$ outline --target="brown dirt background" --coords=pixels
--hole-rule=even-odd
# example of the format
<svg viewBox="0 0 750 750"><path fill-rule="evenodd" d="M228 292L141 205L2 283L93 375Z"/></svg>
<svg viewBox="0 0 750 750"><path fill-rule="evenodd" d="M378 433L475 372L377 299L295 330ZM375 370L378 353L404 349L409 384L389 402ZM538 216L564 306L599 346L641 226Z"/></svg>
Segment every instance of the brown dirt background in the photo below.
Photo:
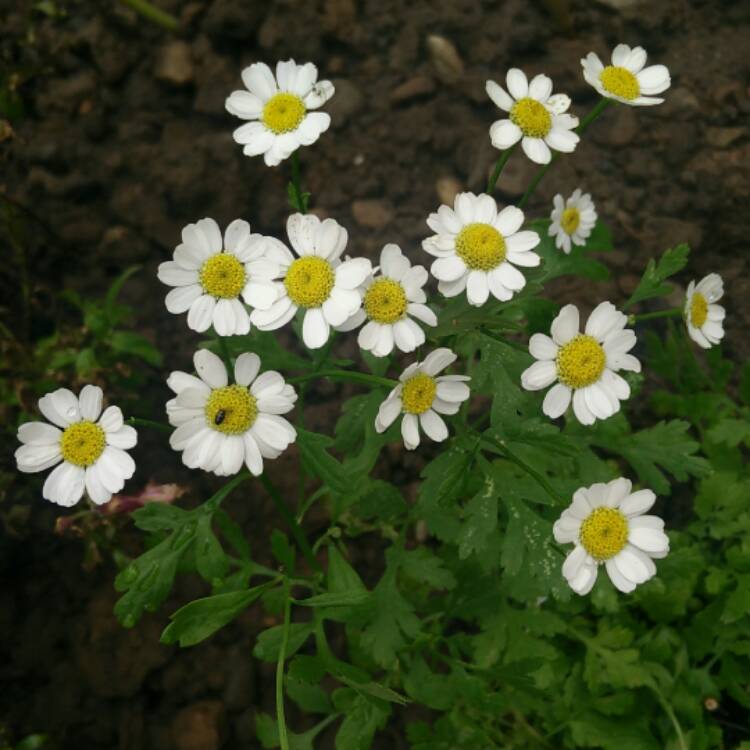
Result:
<svg viewBox="0 0 750 750"><path fill-rule="evenodd" d="M138 310L137 328L153 339L165 355L165 370L186 368L198 337L165 309L155 266L170 255L185 224L209 215L223 225L242 215L260 232L283 236L288 165L273 169L243 155L230 136L238 122L224 111L224 98L240 84L241 67L257 60L313 60L338 89L329 105L334 125L313 147L301 150L304 186L313 193L313 208L350 228L350 253L374 257L386 241L396 242L415 259L428 260L419 247L427 214L462 188L480 192L495 156L486 131L498 115L483 91L488 76L500 81L510 66L548 74L582 116L596 101L581 75L579 59L592 49L604 57L618 41L646 46L652 61L667 64L674 78L664 105L653 108L612 107L592 128L573 156L560 159L528 207L530 216L548 215L553 194L585 188L614 232L613 281L600 284L568 282L555 286L556 297L592 306L602 299L621 300L632 291L647 259L684 240L694 248L688 271L677 278L681 285L715 270L725 278L728 315L726 352L738 361L750 353L748 260L750 136L750 3L615 0L581 1L278 0L271 2L161 0L158 4L183 19L184 32L171 36L114 2L58 2L66 15L49 19L29 3L0 0L0 58L6 70L23 70L21 92L28 112L0 144L0 190L42 220L29 219L28 259L32 291L28 319L21 320L19 269L6 262L0 273L0 311L11 328L25 327L31 340L49 332L51 298L63 287L100 297L115 275L135 262L145 269L127 285L123 299ZM182 652L157 644L167 613L147 616L132 632L113 621L112 564L84 572L81 542L51 534L57 510L35 505L21 534L5 523L0 538L0 719L17 739L31 732L49 732L57 748L185 750L256 748L253 725L256 710L272 710L272 670L249 657L255 635L264 625L255 610L199 647ZM194 499L213 486L209 479L191 476L159 437L144 436L135 456L145 476L191 484ZM267 532L276 522L268 500L250 493L227 506L248 530L260 560L267 558ZM518 200L534 169L520 154L512 157L495 195L502 203ZM330 432L341 394L323 387L309 413L311 426ZM166 611L204 592L199 582L182 581ZM377 747L406 748L398 715ZM443 37L457 54L431 52L430 35ZM297 470L293 451L273 468L277 476ZM157 383L141 403L162 404L168 391ZM4 499L3 512L13 505L13 484Z"/></svg>

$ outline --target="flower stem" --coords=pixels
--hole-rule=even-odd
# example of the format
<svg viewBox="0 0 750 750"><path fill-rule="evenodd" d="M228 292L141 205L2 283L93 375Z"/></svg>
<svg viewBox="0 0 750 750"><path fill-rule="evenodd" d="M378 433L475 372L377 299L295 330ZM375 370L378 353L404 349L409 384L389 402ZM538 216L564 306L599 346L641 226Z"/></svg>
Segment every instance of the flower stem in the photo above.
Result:
<svg viewBox="0 0 750 750"><path fill-rule="evenodd" d="M312 379L320 377L327 377L336 379L340 379L369 384L376 386L384 386L392 388L398 385L398 381L391 379L354 371L338 370L321 370L307 374L287 379L288 383L293 384L305 382Z"/></svg>
<svg viewBox="0 0 750 750"><path fill-rule="evenodd" d="M126 423L132 426L140 426L158 430L164 432L169 432L173 429L171 426L152 420L134 417L126 419Z"/></svg>
<svg viewBox="0 0 750 750"><path fill-rule="evenodd" d="M688 750L688 746L685 739L680 723L672 707L660 691L656 687L652 687L652 689L662 707L672 723L676 734L679 746L681 750Z"/></svg>
<svg viewBox="0 0 750 750"><path fill-rule="evenodd" d="M484 434L481 438L504 456L508 460L515 464L533 478L549 495L554 500L561 505L565 505L567 501L556 491L542 475L509 450L505 442Z"/></svg>
<svg viewBox="0 0 750 750"><path fill-rule="evenodd" d="M298 211L303 214L307 213L306 199L301 187L300 168L298 152L294 151L291 157L291 169L292 167L291 186L293 195L290 195L290 205Z"/></svg>
<svg viewBox="0 0 750 750"><path fill-rule="evenodd" d="M542 179L559 157L561 152L553 152L553 154L549 163L545 165L538 171L518 204L518 208L523 208L526 204ZM575 130L576 133L581 134L596 120L607 107L611 104L612 100L603 97L592 110L583 119Z"/></svg>
<svg viewBox="0 0 750 750"><path fill-rule="evenodd" d="M281 750L290 750L285 717L284 696L284 675L286 652L288 646L290 626L291 604L290 586L289 579L284 577L284 595L285 599L284 610L284 618L281 643L278 656L276 674L276 708L279 739Z"/></svg>
<svg viewBox="0 0 750 750"><path fill-rule="evenodd" d="M176 31L180 26L179 20L171 14L157 8L146 0L120 0L121 3L129 7L144 18L164 28L169 31Z"/></svg>
<svg viewBox="0 0 750 750"><path fill-rule="evenodd" d="M492 174L488 180L486 192L487 194L491 194L495 188L497 182L503 169L516 145L516 144L507 149L499 156Z"/></svg>
<svg viewBox="0 0 750 750"><path fill-rule="evenodd" d="M641 314L632 314L628 316L628 322L631 326L637 322L666 317L671 317L682 316L683 312L682 308L674 308L672 309L664 310Z"/></svg>
<svg viewBox="0 0 750 750"><path fill-rule="evenodd" d="M315 557L304 533L280 494L264 472L259 478L291 532L297 544L303 555L312 569L319 573L323 572L322 567Z"/></svg>
<svg viewBox="0 0 750 750"><path fill-rule="evenodd" d="M226 338L216 333L216 337L221 355L224 361L228 371L230 374L232 371L232 360L228 344Z"/></svg>

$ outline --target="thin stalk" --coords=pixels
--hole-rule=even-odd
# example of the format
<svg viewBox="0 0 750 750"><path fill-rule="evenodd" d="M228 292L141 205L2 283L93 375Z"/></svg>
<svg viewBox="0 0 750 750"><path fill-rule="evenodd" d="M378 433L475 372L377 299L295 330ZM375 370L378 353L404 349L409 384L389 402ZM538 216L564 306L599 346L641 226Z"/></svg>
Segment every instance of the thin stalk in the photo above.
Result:
<svg viewBox="0 0 750 750"><path fill-rule="evenodd" d="M284 676L286 653L289 639L291 606L290 585L289 580L284 578L284 591L285 599L282 638L277 662L276 677L276 708L279 739L281 750L289 750L290 747L288 737L285 717L284 694Z"/></svg>
<svg viewBox="0 0 750 750"><path fill-rule="evenodd" d="M652 689L663 709L672 723L676 734L679 746L683 750L688 750L688 746L685 739L681 726L672 707L658 689L652 687Z"/></svg>
<svg viewBox="0 0 750 750"><path fill-rule="evenodd" d="M287 383L293 384L305 382L320 377L327 377L336 379L351 380L351 381L392 388L398 385L398 381L361 372L341 370L321 370L307 374L287 379Z"/></svg>
<svg viewBox="0 0 750 750"><path fill-rule="evenodd" d="M298 152L294 151L291 157L291 161L292 177L291 182L295 198L296 207L294 206L299 212L305 214L306 212L305 204L301 184L299 159Z"/></svg>
<svg viewBox="0 0 750 750"><path fill-rule="evenodd" d="M683 315L683 308L675 308L673 309L664 310L641 314L633 314L629 315L628 320L629 324L632 325L637 322L667 317L675 317Z"/></svg>
<svg viewBox="0 0 750 750"><path fill-rule="evenodd" d="M509 159L511 154L514 149L516 144L507 149L499 156L492 174L488 180L486 192L487 194L491 194L494 190L501 173L504 167Z"/></svg>
<svg viewBox="0 0 750 750"><path fill-rule="evenodd" d="M231 355L229 349L228 343L225 337L216 334L216 337L221 354L229 373L233 372L232 371L232 360Z"/></svg>
<svg viewBox="0 0 750 750"><path fill-rule="evenodd" d="M553 499L561 505L566 504L566 500L560 495L556 491L542 475L530 466L511 451L510 451L505 443L483 434L482 439L489 444L499 452L508 460L515 464L533 478L549 495Z"/></svg>
<svg viewBox="0 0 750 750"><path fill-rule="evenodd" d="M170 14L157 8L146 0L120 0L121 3L129 7L144 18L164 28L169 31L175 31L179 29L180 23L178 19Z"/></svg>
<svg viewBox="0 0 750 750"><path fill-rule="evenodd" d="M158 430L164 432L169 432L173 429L171 426L152 420L134 417L131 417L124 421L131 426L140 426Z"/></svg>
<svg viewBox="0 0 750 750"><path fill-rule="evenodd" d="M561 152L554 152L549 163L538 170L531 183L518 204L519 209L525 206L538 185L549 170L559 157ZM584 118L574 131L580 135L596 120L607 107L611 104L612 100L603 97L597 104Z"/></svg>
<svg viewBox="0 0 750 750"><path fill-rule="evenodd" d="M304 533L280 494L264 472L259 478L291 532L294 539L303 555L312 569L319 573L323 572L321 565L317 560L308 542Z"/></svg>

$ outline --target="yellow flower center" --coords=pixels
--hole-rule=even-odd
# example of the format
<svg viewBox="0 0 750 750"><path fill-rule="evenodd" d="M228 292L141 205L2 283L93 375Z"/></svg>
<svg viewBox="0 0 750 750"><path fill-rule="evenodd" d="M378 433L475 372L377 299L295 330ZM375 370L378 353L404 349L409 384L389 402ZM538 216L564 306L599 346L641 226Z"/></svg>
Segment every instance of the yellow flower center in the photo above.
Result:
<svg viewBox="0 0 750 750"><path fill-rule="evenodd" d="M636 76L625 68L611 65L604 68L600 75L601 83L605 90L614 95L627 100L632 100L638 97L640 93L640 87Z"/></svg>
<svg viewBox="0 0 750 750"><path fill-rule="evenodd" d="M576 207L569 207L564 210L560 222L562 229L566 234L571 235L576 231L580 223L580 213Z"/></svg>
<svg viewBox="0 0 750 750"><path fill-rule="evenodd" d="M629 530L627 519L619 510L608 507L598 507L585 519L581 525L579 538L582 545L593 558L599 561L607 560L618 554L624 547L627 542Z"/></svg>
<svg viewBox="0 0 750 750"><path fill-rule="evenodd" d="M284 282L288 295L296 305L303 307L320 307L328 298L335 282L335 276L330 264L322 258L315 256L306 256L293 261L287 272Z"/></svg>
<svg viewBox="0 0 750 750"><path fill-rule="evenodd" d="M602 346L591 336L579 334L561 348L557 354L556 363L559 380L566 385L575 389L583 388L597 381L605 368L606 358Z"/></svg>
<svg viewBox="0 0 750 750"><path fill-rule="evenodd" d="M431 407L435 397L437 388L436 381L430 376L423 373L419 373L405 382L403 386L401 397L404 412L417 415L425 412Z"/></svg>
<svg viewBox="0 0 750 750"><path fill-rule="evenodd" d="M403 317L407 308L407 298L402 285L392 279L382 278L375 281L368 289L364 298L364 308L369 318L379 323L389 324L394 323Z"/></svg>
<svg viewBox="0 0 750 750"><path fill-rule="evenodd" d="M699 329L706 323L708 312L708 303L704 295L698 292L694 292L692 298L690 308L690 318L692 326Z"/></svg>
<svg viewBox="0 0 750 750"><path fill-rule="evenodd" d="M79 467L88 467L95 463L101 455L106 446L105 432L100 426L90 421L82 421L71 425L63 431L60 441L60 449L64 460Z"/></svg>
<svg viewBox="0 0 750 750"><path fill-rule="evenodd" d="M262 114L262 120L268 129L277 135L294 131L301 123L306 113L306 108L301 98L293 94L287 93L278 93L265 104Z"/></svg>
<svg viewBox="0 0 750 750"><path fill-rule="evenodd" d="M232 435L244 434L253 424L258 416L257 400L245 387L238 385L230 385L222 388L214 389L208 399L205 406L205 413L207 424L214 429L225 434Z"/></svg>
<svg viewBox="0 0 750 750"><path fill-rule="evenodd" d="M534 99L529 97L525 97L517 101L510 110L510 120L519 127L525 136L533 138L542 138L548 134L552 126L552 119L550 113L541 103Z"/></svg>
<svg viewBox="0 0 750 750"><path fill-rule="evenodd" d="M229 253L218 253L207 260L203 265L200 272L200 282L206 293L214 297L228 299L238 297L246 282L246 272L242 263L233 255Z"/></svg>
<svg viewBox="0 0 750 750"><path fill-rule="evenodd" d="M470 270L490 270L498 266L504 261L506 254L506 248L505 241L501 233L492 226L484 223L473 223L465 226L458 234L455 241L457 254Z"/></svg>

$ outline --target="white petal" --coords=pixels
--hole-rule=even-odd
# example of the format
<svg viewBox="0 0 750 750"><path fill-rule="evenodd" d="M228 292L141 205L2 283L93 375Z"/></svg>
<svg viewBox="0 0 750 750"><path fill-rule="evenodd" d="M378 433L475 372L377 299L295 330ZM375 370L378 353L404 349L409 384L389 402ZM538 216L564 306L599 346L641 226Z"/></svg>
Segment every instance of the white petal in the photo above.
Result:
<svg viewBox="0 0 750 750"><path fill-rule="evenodd" d="M432 409L428 409L426 412L422 413L419 417L420 424L426 435L436 442L441 442L447 439L449 433L446 425L442 418Z"/></svg>
<svg viewBox="0 0 750 750"><path fill-rule="evenodd" d="M196 372L201 379L213 389L222 388L226 386L228 382L228 377L226 368L220 357L206 349L201 349L194 354L193 361Z"/></svg>
<svg viewBox="0 0 750 750"><path fill-rule="evenodd" d="M514 102L510 95L498 84L495 81L489 80L486 83L486 91L491 100L501 109L508 113L513 106Z"/></svg>
<svg viewBox="0 0 750 750"><path fill-rule="evenodd" d="M439 348L429 353L423 363L421 369L430 376L434 376L457 360L457 355L448 348Z"/></svg>
<svg viewBox="0 0 750 750"><path fill-rule="evenodd" d="M646 512L652 507L656 499L655 493L649 489L644 489L633 493L622 501L620 505L620 509L622 513L629 517L637 516Z"/></svg>
<svg viewBox="0 0 750 750"><path fill-rule="evenodd" d="M552 80L547 76L543 74L538 74L533 78L529 84L529 89L528 96L545 104L552 92L553 86Z"/></svg>
<svg viewBox="0 0 750 750"><path fill-rule="evenodd" d="M208 295L204 294L197 299L191 306L188 313L187 322L189 328L198 332L205 332L211 325L216 302L214 298Z"/></svg>
<svg viewBox="0 0 750 750"><path fill-rule="evenodd" d="M437 396L444 401L460 403L468 399L470 395L470 390L465 382L448 381L440 379L437 385Z"/></svg>
<svg viewBox="0 0 750 750"><path fill-rule="evenodd" d="M116 431L107 433L106 438L107 444L125 450L133 448L137 443L137 431L131 426L125 425Z"/></svg>
<svg viewBox="0 0 750 750"><path fill-rule="evenodd" d="M256 377L260 368L261 361L257 354L247 352L240 355L235 362L234 369L235 383L246 387L250 385Z"/></svg>
<svg viewBox="0 0 750 750"><path fill-rule="evenodd" d="M25 444L36 445L56 445L59 443L62 433L60 429L44 422L29 422L19 426L17 433L18 440Z"/></svg>
<svg viewBox="0 0 750 750"><path fill-rule="evenodd" d="M51 472L44 483L42 493L44 498L63 507L70 507L76 504L83 495L85 484L85 473L84 469L64 461L63 463Z"/></svg>
<svg viewBox="0 0 750 750"><path fill-rule="evenodd" d="M263 460L257 443L249 431L243 435L243 439L245 451L245 462L249 470L254 476L258 476L263 473Z"/></svg>
<svg viewBox="0 0 750 750"><path fill-rule="evenodd" d="M523 372L521 378L521 382L524 389L534 391L544 389L557 380L557 369L554 361L546 360L542 360L536 362Z"/></svg>
<svg viewBox="0 0 750 750"><path fill-rule="evenodd" d="M521 145L524 152L530 160L538 164L547 165L551 159L551 153L549 148L543 139L539 138L533 138L526 136L521 140Z"/></svg>
<svg viewBox="0 0 750 750"><path fill-rule="evenodd" d="M225 107L227 111L236 116L245 119L257 119L262 115L263 107L263 103L260 98L247 91L238 90L231 93L225 102Z"/></svg>
<svg viewBox="0 0 750 750"><path fill-rule="evenodd" d="M524 231L518 232L506 238L506 245L509 251L516 253L522 253L530 250L537 246L541 240L540 236L535 231Z"/></svg>
<svg viewBox="0 0 750 750"><path fill-rule="evenodd" d="M168 311L173 314L181 314L189 310L195 301L202 296L203 292L202 286L198 283L188 286L176 287L167 294L165 300L165 305Z"/></svg>
<svg viewBox="0 0 750 750"><path fill-rule="evenodd" d="M615 562L615 558L606 561L606 569L610 579L617 589L624 593L631 593L637 585L621 574Z"/></svg>
<svg viewBox="0 0 750 750"><path fill-rule="evenodd" d="M454 255L444 258L440 258L433 262L431 269L432 275L439 280L451 282L457 280L466 273L466 266L461 259Z"/></svg>
<svg viewBox="0 0 750 750"><path fill-rule="evenodd" d="M528 93L528 83L526 75L520 69L512 68L507 72L506 79L506 84L509 92L512 97L517 100L526 97Z"/></svg>
<svg viewBox="0 0 750 750"><path fill-rule="evenodd" d="M70 425L71 423L80 421L80 412L78 400L72 392L67 389L61 388L51 393L47 394L39 400L38 405L40 410L47 420L60 427L64 428Z"/></svg>
<svg viewBox="0 0 750 750"><path fill-rule="evenodd" d="M401 426L402 437L404 441L405 447L409 450L414 450L419 446L420 440L418 425L418 418L412 414L405 414Z"/></svg>
<svg viewBox="0 0 750 750"><path fill-rule="evenodd" d="M97 505L101 505L111 500L112 494L103 483L101 473L101 468L98 463L88 467L85 471L85 485L86 491L90 499Z"/></svg>
<svg viewBox="0 0 750 750"><path fill-rule="evenodd" d="M529 352L535 358L541 360L554 360L559 350L558 346L554 343L550 337L544 334L536 333L531 336L529 343Z"/></svg>
<svg viewBox="0 0 750 750"><path fill-rule="evenodd" d="M652 95L659 94L669 88L671 81L668 69L663 65L655 65L644 69L637 74L637 78L642 95Z"/></svg>
<svg viewBox="0 0 750 750"><path fill-rule="evenodd" d="M275 79L269 67L264 63L254 63L242 71L242 79L244 84L250 92L259 97L264 103L278 92Z"/></svg>
<svg viewBox="0 0 750 750"><path fill-rule="evenodd" d="M360 286L372 272L371 262L367 259L363 258L355 258L344 262L335 269L336 285L341 285L344 289L353 290Z"/></svg>
<svg viewBox="0 0 750 750"><path fill-rule="evenodd" d="M316 349L322 347L328 339L330 334L330 326L320 308L309 308L305 314L303 322L303 340L306 346L310 349Z"/></svg>
<svg viewBox="0 0 750 750"><path fill-rule="evenodd" d="M489 284L487 272L476 270L470 272L467 281L467 297L470 304L476 306L481 306L486 302L489 296Z"/></svg>
<svg viewBox="0 0 750 750"><path fill-rule="evenodd" d="M635 528L631 527L629 533L628 541L633 545L648 553L662 554L668 551L669 547L669 540L667 536L663 531L651 528Z"/></svg>
<svg viewBox="0 0 750 750"><path fill-rule="evenodd" d="M575 390L573 394L573 410L576 417L581 424L586 425L591 425L596 421L596 417L589 408L584 394L582 390Z"/></svg>
<svg viewBox="0 0 750 750"><path fill-rule="evenodd" d="M558 383L549 390L544 399L542 409L544 414L553 419L560 417L564 414L570 404L572 393L570 388L562 383Z"/></svg>
<svg viewBox="0 0 750 750"><path fill-rule="evenodd" d="M401 414L402 406L402 401L398 398L392 398L390 397L380 404L375 424L377 433L383 433L396 419Z"/></svg>
<svg viewBox="0 0 750 750"><path fill-rule="evenodd" d="M489 132L492 145L496 148L503 150L510 148L522 138L523 134L519 126L508 119L495 121L491 126Z"/></svg>
<svg viewBox="0 0 750 750"><path fill-rule="evenodd" d="M582 545L576 545L572 551L567 556L562 567L562 574L567 580L574 579L578 574L581 567L587 562L588 554Z"/></svg>
<svg viewBox="0 0 750 750"><path fill-rule="evenodd" d="M567 343L579 333L579 313L576 305L568 304L562 308L551 324L551 329L552 339L558 346L562 346Z"/></svg>
<svg viewBox="0 0 750 750"><path fill-rule="evenodd" d="M119 431L124 423L123 415L120 408L116 406L110 406L104 410L98 422L99 426L107 433Z"/></svg>

